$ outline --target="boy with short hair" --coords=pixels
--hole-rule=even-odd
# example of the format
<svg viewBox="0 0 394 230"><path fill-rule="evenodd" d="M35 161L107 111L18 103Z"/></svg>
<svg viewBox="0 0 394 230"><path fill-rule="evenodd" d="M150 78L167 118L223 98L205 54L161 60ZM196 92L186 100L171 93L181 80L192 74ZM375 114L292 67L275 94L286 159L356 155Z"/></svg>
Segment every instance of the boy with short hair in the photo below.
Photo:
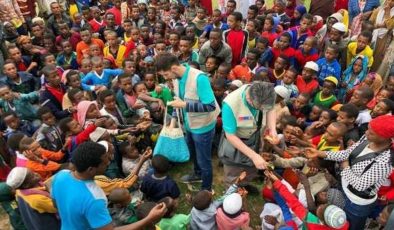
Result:
<svg viewBox="0 0 394 230"><path fill-rule="evenodd" d="M3 113L10 111L16 112L19 117L24 120L28 120L32 122L36 120L37 118L35 114L36 109L33 105L33 103L37 102L39 97L36 91L31 92L27 94L22 94L13 92L7 85L0 85L0 108Z"/></svg>
<svg viewBox="0 0 394 230"><path fill-rule="evenodd" d="M325 55L325 52L330 45L336 45L338 48L338 54L336 58L340 64L341 68L345 69L347 67L346 64L347 47L348 43L348 39L344 37L347 31L346 25L340 22L334 24L329 32L328 37L329 38L325 40L322 48L323 52L322 51L321 56Z"/></svg>
<svg viewBox="0 0 394 230"><path fill-rule="evenodd" d="M305 65L302 71L302 74L297 77L296 81L296 85L300 93L306 93L311 95L314 94L319 87L319 84L317 80L316 81L317 74L319 70L319 67L316 62L310 61L305 64Z"/></svg>
<svg viewBox="0 0 394 230"><path fill-rule="evenodd" d="M333 76L339 81L341 78L341 66L337 60L338 55L339 51L339 47L336 45L330 44L326 49L324 54L324 58L320 58L316 63L319 67L317 78L318 81L320 86L322 86L325 78L329 76Z"/></svg>
<svg viewBox="0 0 394 230"><path fill-rule="evenodd" d="M314 105L317 105L328 109L338 103L338 101L335 95L334 96L334 92L338 84L338 80L334 77L333 76L329 76L324 79L324 80L322 88L315 96L313 102Z"/></svg>
<svg viewBox="0 0 394 230"><path fill-rule="evenodd" d="M180 53L181 53L178 57L179 60L181 64L190 62L191 61L198 61L198 53L192 50L192 39L186 36L182 36L180 40L179 45Z"/></svg>
<svg viewBox="0 0 394 230"><path fill-rule="evenodd" d="M362 55L367 57L368 59L368 65L369 69L372 66L373 62L373 50L370 46L370 45L372 38L372 33L368 31L365 31L361 32L357 37L357 41L350 42L347 47L347 57L346 66L347 66L351 63L352 59L358 55Z"/></svg>
<svg viewBox="0 0 394 230"><path fill-rule="evenodd" d="M312 138L312 143L318 150L323 151L338 151L342 149L343 149L342 142L343 137L345 134L347 130L347 128L345 124L338 122L332 122L327 128L324 134L316 137Z"/></svg>
<svg viewBox="0 0 394 230"><path fill-rule="evenodd" d="M147 200L156 202L165 197L168 196L174 199L179 198L180 194L179 188L175 181L168 175L168 171L170 167L169 162L166 157L159 155L155 155L152 159L152 166L154 170L153 174L146 175L143 179L140 190L145 194Z"/></svg>
<svg viewBox="0 0 394 230"><path fill-rule="evenodd" d="M23 133L29 137L33 135L35 131L35 129L29 121L23 120L20 119L15 112L10 111L2 114L2 119L7 127L7 128L4 133L4 137L7 139L11 136L15 134L20 132Z"/></svg>
<svg viewBox="0 0 394 230"><path fill-rule="evenodd" d="M62 148L63 144L63 142L61 132L56 125L56 118L48 107L44 106L40 108L39 108L37 112L37 116L42 122L41 126L38 129L33 136L34 139L45 149L52 151L58 151Z"/></svg>
<svg viewBox="0 0 394 230"><path fill-rule="evenodd" d="M355 90L349 102L350 103L354 104L359 109L359 113L355 123L356 123L358 127L360 132L360 136L362 136L368 128L368 124L372 118L369 110L367 107L368 102L369 102L373 99L374 95L374 94L373 90L369 87L367 86L363 86Z"/></svg>
<svg viewBox="0 0 394 230"><path fill-rule="evenodd" d="M228 26L229 24L230 29L223 32L224 41L231 47L232 53L232 61L231 63L233 67L241 63L242 58L246 56L248 45L249 36L247 31L242 29L241 25L242 21L243 18L241 13L239 12L233 12L228 16L227 20Z"/></svg>
<svg viewBox="0 0 394 230"><path fill-rule="evenodd" d="M61 160L64 156L65 148L57 152L53 152L42 148L39 143L32 138L28 137L24 137L21 141L19 145L19 151L24 153L28 160L26 166L28 168L37 173L41 176L42 180L44 181L53 175L57 171L61 168L61 164L56 163Z"/></svg>
<svg viewBox="0 0 394 230"><path fill-rule="evenodd" d="M312 25L313 19L313 15L307 13L303 15L300 22L300 25L289 29L289 32L293 37L291 45L294 49L298 49L305 41L308 36L313 36L311 30L310 32L310 28Z"/></svg>
<svg viewBox="0 0 394 230"><path fill-rule="evenodd" d="M82 86L83 89L89 91L101 91L105 89L105 88L109 89L110 87L111 81L114 77L123 73L124 71L121 69L104 69L103 63L103 59L100 57L94 57L91 59L92 63L92 71L87 74L82 80L81 82Z"/></svg>
<svg viewBox="0 0 394 230"><path fill-rule="evenodd" d="M30 73L26 72L19 72L17 71L17 67L14 61L12 60L6 60L3 65L3 74L4 74L1 80L10 87L10 89L14 91L14 92L23 93L27 94L38 89L38 83Z"/></svg>
<svg viewBox="0 0 394 230"><path fill-rule="evenodd" d="M354 124L358 116L359 112L358 108L354 105L349 103L343 105L338 112L337 121L346 125L347 129L343 139L344 147L345 149L350 146L356 142L360 139L358 127Z"/></svg>
<svg viewBox="0 0 394 230"><path fill-rule="evenodd" d="M240 65L235 66L231 71L228 77L229 80L236 80L236 79L240 80L245 83L247 83L251 82L253 73L255 72L258 66L257 63L258 57L258 53L257 49L252 49L247 53L246 60L242 61Z"/></svg>

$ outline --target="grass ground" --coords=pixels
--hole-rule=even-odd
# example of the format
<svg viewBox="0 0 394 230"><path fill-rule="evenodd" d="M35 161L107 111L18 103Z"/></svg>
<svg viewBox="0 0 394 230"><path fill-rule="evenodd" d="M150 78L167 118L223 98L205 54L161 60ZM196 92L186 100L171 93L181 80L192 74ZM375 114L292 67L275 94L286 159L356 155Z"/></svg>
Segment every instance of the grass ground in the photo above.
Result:
<svg viewBox="0 0 394 230"><path fill-rule="evenodd" d="M189 163L176 166L173 167L170 173L172 177L177 183L181 191L181 195L178 209L178 213L188 214L192 207L187 201L185 195L188 193L192 193L188 189L186 184L180 182L180 178L184 175L192 172L192 163ZM254 195L248 194L247 201L247 209L250 214L251 220L251 227L254 229L259 229L258 226L261 226L261 222L260 215L264 202L260 194L258 195ZM213 188L215 192L215 198L220 197L227 189L223 182L223 168L218 166L218 161L217 157L213 157L213 173L214 175ZM259 188L261 188L261 183L254 184ZM196 183L194 187L198 188L200 184Z"/></svg>
<svg viewBox="0 0 394 230"><path fill-rule="evenodd" d="M170 173L173 179L175 179L181 190L181 195L178 209L178 213L182 213L186 214L190 213L191 205L187 202L186 197L186 193L192 193L188 190L187 185L180 182L180 178L184 175L192 172L192 163L189 162L185 164L179 165L173 167ZM252 195L248 194L247 201L248 201L247 208L251 218L251 227L257 229L261 225L261 221L259 217L262 210L263 200L260 195ZM217 198L221 196L225 191L227 189L222 181L223 177L223 168L218 166L218 160L215 156L213 159L213 171L214 175L213 188L215 192L215 197ZM11 229L7 215L1 207L0 210L0 230L7 230ZM262 184L255 184L260 188ZM196 184L195 187L198 188L199 184Z"/></svg>

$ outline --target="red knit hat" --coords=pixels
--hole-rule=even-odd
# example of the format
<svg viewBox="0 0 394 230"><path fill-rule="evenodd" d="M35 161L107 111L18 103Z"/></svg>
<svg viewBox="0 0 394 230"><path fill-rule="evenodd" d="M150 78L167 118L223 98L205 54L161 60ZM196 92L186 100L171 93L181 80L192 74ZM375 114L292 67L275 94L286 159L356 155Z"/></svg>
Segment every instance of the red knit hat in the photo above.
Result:
<svg viewBox="0 0 394 230"><path fill-rule="evenodd" d="M392 115L383 115L371 120L369 124L371 129L378 135L383 138L389 139L394 137L394 116Z"/></svg>

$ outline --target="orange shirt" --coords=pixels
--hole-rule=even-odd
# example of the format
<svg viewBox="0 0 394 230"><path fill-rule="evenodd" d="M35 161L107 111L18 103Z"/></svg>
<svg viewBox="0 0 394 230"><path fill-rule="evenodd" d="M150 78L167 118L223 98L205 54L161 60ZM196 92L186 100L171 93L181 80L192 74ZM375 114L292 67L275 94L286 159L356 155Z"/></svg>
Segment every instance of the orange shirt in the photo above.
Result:
<svg viewBox="0 0 394 230"><path fill-rule="evenodd" d="M62 165L53 161L59 161L63 158L64 154L62 151L54 152L41 148L37 151L40 151L42 159L49 160L47 164L45 165L39 162L34 161L30 160L27 161L26 167L37 173L41 176L42 180L44 181L50 177L52 176L53 172L58 171L61 166Z"/></svg>
<svg viewBox="0 0 394 230"><path fill-rule="evenodd" d="M245 83L247 83L251 82L252 78L252 72L248 65L242 65L242 64L234 67L231 71L228 77L229 80L240 80Z"/></svg>
<svg viewBox="0 0 394 230"><path fill-rule="evenodd" d="M95 44L99 46L100 50L103 50L105 45L104 46L104 42L100 39L92 38L90 44L85 43L84 41L80 41L77 45L76 49L77 55L77 60L78 64L81 64L82 59L83 61L84 55L85 55L89 53L89 47L91 44Z"/></svg>

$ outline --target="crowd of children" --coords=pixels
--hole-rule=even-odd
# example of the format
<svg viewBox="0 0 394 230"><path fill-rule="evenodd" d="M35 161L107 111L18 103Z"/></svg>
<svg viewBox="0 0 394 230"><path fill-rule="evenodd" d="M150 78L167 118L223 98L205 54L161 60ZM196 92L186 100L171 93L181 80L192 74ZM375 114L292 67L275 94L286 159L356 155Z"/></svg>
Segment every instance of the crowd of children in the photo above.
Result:
<svg viewBox="0 0 394 230"><path fill-rule="evenodd" d="M394 214L389 217L394 208L394 160L390 159L382 168L385 179L369 190L375 197L370 213L358 216L361 222L356 223L341 183L341 177L350 178L346 164L331 162L343 159L332 152L344 153L373 134L391 141L394 137L394 36L394 0L368 0L302 1L288 0L224 1L224 9L207 9L207 4L215 8L216 1L194 0L52 0L44 6L40 2L39 18L29 4L36 1L5 0L10 16L0 18L2 25L1 35L2 73L0 77L0 181L0 203L9 216L11 226L15 229L71 229L99 228L112 222L113 226L131 226L129 229L297 229L353 229L361 224L394 230ZM178 178L172 178L169 173L174 164L163 155L151 155L163 125L164 113L172 114L173 108L166 103L176 100L173 83L158 74L155 65L158 56L167 53L176 54L181 64L204 71L209 79L217 102L220 106L227 96L244 85L259 81L271 83L276 94L275 109L278 141L264 140L264 150L260 153L270 166L259 176L265 178L265 183L257 182L265 202L260 216L253 217L246 206L247 194L255 190L242 181L248 176L243 172L218 200L213 190L180 191ZM68 180L68 172L93 178L86 185L92 193L77 215L90 215L81 223L59 219L77 211L60 209L68 206L62 198L58 183ZM220 115L217 120L212 155L216 154L223 128ZM186 195L190 201L191 212L177 213L180 197ZM97 203L87 203L91 198L104 201L108 211L102 213L89 212ZM94 158L83 153L105 149L109 159L93 162ZM240 13L240 3L248 5L247 15ZM257 228L250 220L262 218ZM219 166L214 176L224 174ZM394 158L394 148L389 146L389 152ZM69 186L81 186L74 180ZM381 118L387 123L377 125ZM326 156L325 161L315 156ZM331 153L326 155L316 150Z"/></svg>

